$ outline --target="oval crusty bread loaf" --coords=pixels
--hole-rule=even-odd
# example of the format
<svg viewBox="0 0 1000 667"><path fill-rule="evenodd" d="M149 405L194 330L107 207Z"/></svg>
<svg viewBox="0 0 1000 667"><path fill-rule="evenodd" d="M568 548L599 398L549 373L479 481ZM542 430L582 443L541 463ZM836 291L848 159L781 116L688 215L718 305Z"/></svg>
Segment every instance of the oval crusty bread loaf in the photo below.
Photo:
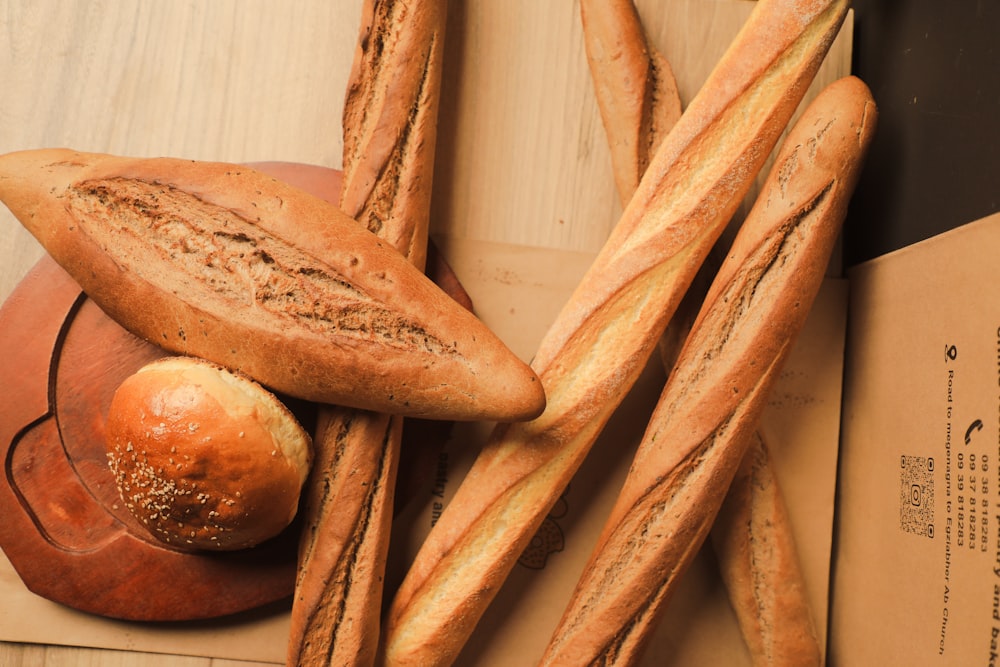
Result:
<svg viewBox="0 0 1000 667"><path fill-rule="evenodd" d="M677 582L704 541L752 439L771 388L818 292L875 128L876 110L867 85L852 76L825 87L788 134L760 195L739 232L709 292L662 393L615 504L545 654L541 664L632 664L639 657Z"/></svg>
<svg viewBox="0 0 1000 667"><path fill-rule="evenodd" d="M500 425L491 434L456 493L427 536L395 596L386 618L384 648L388 663L400 665L445 665L454 661L552 506L563 492L606 423L646 365L680 299L704 259L744 197L814 77L847 12L847 0L759 0L748 21L688 109L665 138L607 242L543 338L532 362L546 389L547 407L536 420Z"/></svg>
<svg viewBox="0 0 1000 667"><path fill-rule="evenodd" d="M545 406L537 376L476 318L453 301L402 256L329 203L243 166L167 158L136 159L52 149L0 155L0 199L104 311L128 330L172 352L201 357L240 371L279 393L313 401L431 418L509 420L531 418Z"/></svg>

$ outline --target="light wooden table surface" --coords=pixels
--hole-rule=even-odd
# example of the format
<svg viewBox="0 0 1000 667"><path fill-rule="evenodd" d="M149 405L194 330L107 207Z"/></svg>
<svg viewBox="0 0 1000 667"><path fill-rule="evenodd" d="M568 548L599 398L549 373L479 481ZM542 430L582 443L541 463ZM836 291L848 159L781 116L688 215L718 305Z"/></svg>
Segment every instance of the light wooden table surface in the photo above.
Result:
<svg viewBox="0 0 1000 667"><path fill-rule="evenodd" d="M214 0L210 2L118 0L0 0L0 70L4 79L0 105L0 152L56 146L136 156L164 155L227 161L283 160L339 167L341 151L340 112L359 22L361 0L297 0L288 4L258 0ZM432 230L435 235L596 253L619 214L607 150L587 71L577 3L571 0L451 1ZM753 3L745 0L638 0L647 31L674 66L684 103L689 101L742 24ZM227 667L260 663L11 642L0 643L0 666L47 665ZM0 299L5 298L43 251L4 208L0 212ZM850 71L850 22L818 79L816 87Z"/></svg>

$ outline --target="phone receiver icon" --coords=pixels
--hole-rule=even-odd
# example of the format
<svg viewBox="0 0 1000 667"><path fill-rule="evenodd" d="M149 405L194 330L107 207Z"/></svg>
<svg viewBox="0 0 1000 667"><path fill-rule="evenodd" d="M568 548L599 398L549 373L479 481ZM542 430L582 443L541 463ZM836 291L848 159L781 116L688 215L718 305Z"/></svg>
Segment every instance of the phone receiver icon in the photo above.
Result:
<svg viewBox="0 0 1000 667"><path fill-rule="evenodd" d="M980 430L983 428L983 424L981 420L975 419L970 425L966 431L965 436L965 442L967 445L971 443L972 432Z"/></svg>

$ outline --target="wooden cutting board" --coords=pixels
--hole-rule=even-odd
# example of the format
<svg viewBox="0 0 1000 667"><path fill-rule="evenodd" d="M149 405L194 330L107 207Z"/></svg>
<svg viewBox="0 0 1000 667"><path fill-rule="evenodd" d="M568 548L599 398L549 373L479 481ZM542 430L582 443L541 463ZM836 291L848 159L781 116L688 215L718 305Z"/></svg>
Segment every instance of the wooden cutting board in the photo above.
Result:
<svg viewBox="0 0 1000 667"><path fill-rule="evenodd" d="M168 550L147 534L121 504L106 460L103 435L104 417L117 384L143 364L166 353L134 337L105 316L66 273L46 256L39 262L0 309L0 405L5 406L0 419L0 446L3 452L4 476L0 486L0 545L28 589L48 599L103 616L134 620L182 620L221 616L249 609L290 596L294 586L296 529L294 525L277 538L255 548L236 552L195 554Z"/></svg>

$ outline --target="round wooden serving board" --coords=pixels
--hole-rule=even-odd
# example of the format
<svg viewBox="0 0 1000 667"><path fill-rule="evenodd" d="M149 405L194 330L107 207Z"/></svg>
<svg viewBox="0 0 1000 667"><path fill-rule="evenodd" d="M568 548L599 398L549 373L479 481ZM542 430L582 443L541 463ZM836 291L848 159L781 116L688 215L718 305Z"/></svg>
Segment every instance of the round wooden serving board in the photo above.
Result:
<svg viewBox="0 0 1000 667"><path fill-rule="evenodd" d="M137 338L106 316L50 257L44 256L0 308L0 446L3 452L4 475L0 485L0 546L29 590L52 601L106 617L143 621L175 621L218 617L252 609L293 595L299 527L295 522L280 535L252 549L217 553L187 553L170 550L151 537L122 505L104 451L104 421L113 393L122 381L145 364L168 353ZM404 456L396 497L397 506L409 499L435 462L435 446L448 437L448 423L409 419ZM280 162L256 162L250 166L335 203L341 184L341 172L324 167ZM450 267L431 242L428 247L427 273L444 291L471 310L472 302ZM311 432L316 406L281 397Z"/></svg>
<svg viewBox="0 0 1000 667"><path fill-rule="evenodd" d="M42 258L0 309L0 406L0 445L3 449L4 475L0 487L0 546L29 590L46 598L93 614L129 620L186 620L222 616L250 609L287 597L293 592L296 567L296 532L294 524L279 537L253 549L223 553L183 553L160 546L122 506L105 456L103 426L111 396L121 381L144 364L166 352L138 339L109 319L47 255Z"/></svg>

